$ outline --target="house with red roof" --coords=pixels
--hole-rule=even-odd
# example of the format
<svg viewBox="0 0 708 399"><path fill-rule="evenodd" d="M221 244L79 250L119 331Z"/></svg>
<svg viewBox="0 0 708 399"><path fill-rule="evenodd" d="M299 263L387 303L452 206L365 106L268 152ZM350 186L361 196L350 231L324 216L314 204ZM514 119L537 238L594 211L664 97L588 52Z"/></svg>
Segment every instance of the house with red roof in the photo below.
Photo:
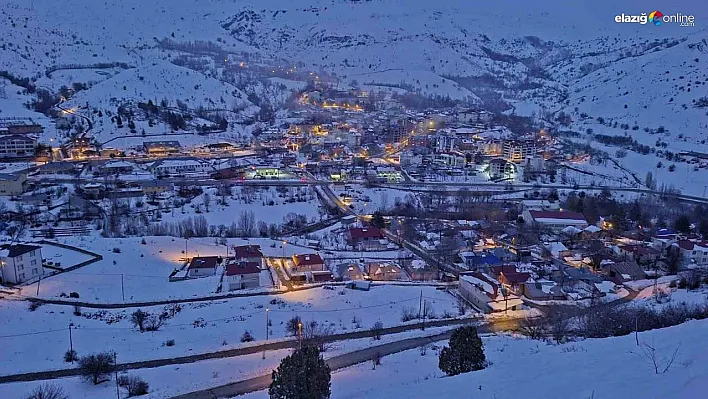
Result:
<svg viewBox="0 0 708 399"><path fill-rule="evenodd" d="M357 228L351 228L347 231L346 238L348 244L360 250L381 250L386 248L387 244L385 236L381 230L375 227L364 227L360 228L356 227Z"/></svg>
<svg viewBox="0 0 708 399"><path fill-rule="evenodd" d="M682 262L685 266L689 266L693 265L698 266L708 266L708 242L695 242L687 240L678 240L672 245L678 248Z"/></svg>
<svg viewBox="0 0 708 399"><path fill-rule="evenodd" d="M503 265L490 268L490 275L494 277L501 285L505 286L515 293L521 295L523 292L525 283L529 282L531 275L527 272L518 272L515 265Z"/></svg>
<svg viewBox="0 0 708 399"><path fill-rule="evenodd" d="M240 246L233 246L234 259L238 261L244 261L253 263L257 263L260 269L265 269L265 265L264 258L260 245L244 245Z"/></svg>
<svg viewBox="0 0 708 399"><path fill-rule="evenodd" d="M212 276L216 274L217 265L221 262L221 257L217 256L205 256L201 257L196 257L192 258L189 264L188 269L188 277L201 277Z"/></svg>
<svg viewBox="0 0 708 399"><path fill-rule="evenodd" d="M233 261L226 265L226 284L229 290L230 291L244 289L258 288L260 285L260 277L261 269L259 263L255 262L241 261Z"/></svg>
<svg viewBox="0 0 708 399"><path fill-rule="evenodd" d="M559 211L548 211L524 210L522 213L522 217L525 223L529 226L534 226L557 233L569 226L572 226L582 230L586 228L589 224L583 215L577 212Z"/></svg>
<svg viewBox="0 0 708 399"><path fill-rule="evenodd" d="M300 273L311 272L326 271L325 265L323 260L319 254L302 254L298 255L293 255L292 258L293 267L290 269L294 273Z"/></svg>

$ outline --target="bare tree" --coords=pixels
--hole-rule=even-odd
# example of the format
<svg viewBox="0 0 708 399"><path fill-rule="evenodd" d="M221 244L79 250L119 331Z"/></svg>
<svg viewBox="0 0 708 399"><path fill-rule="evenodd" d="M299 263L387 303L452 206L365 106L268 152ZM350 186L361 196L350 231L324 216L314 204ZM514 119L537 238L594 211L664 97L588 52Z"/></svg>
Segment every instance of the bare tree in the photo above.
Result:
<svg viewBox="0 0 708 399"><path fill-rule="evenodd" d="M254 212L249 210L242 210L239 215L238 222L238 228L239 234L243 237L251 237L254 233L256 224L256 220Z"/></svg>
<svg viewBox="0 0 708 399"><path fill-rule="evenodd" d="M671 368L677 357L680 348L680 344L678 345L670 356L664 356L660 354L652 342L652 344L642 343L640 346L642 352L641 355L646 358L653 368L656 374L664 374Z"/></svg>
<svg viewBox="0 0 708 399"><path fill-rule="evenodd" d="M546 332L546 326L544 322L541 318L532 318L526 317L520 321L520 329L521 333L527 336L532 339L540 340L545 336Z"/></svg>
<svg viewBox="0 0 708 399"><path fill-rule="evenodd" d="M329 337L334 333L333 329L329 326L317 323L316 321L312 321L303 324L303 345L308 346L313 346L318 348L320 352L326 352L330 347Z"/></svg>
<svg viewBox="0 0 708 399"><path fill-rule="evenodd" d="M110 380L110 375L114 370L115 366L114 355L109 352L104 352L102 353L94 354L83 357L79 360L79 368L81 375L85 380L93 382L94 386L105 381Z"/></svg>
<svg viewBox="0 0 708 399"><path fill-rule="evenodd" d="M204 193L203 196L203 202L205 209L206 212L209 212L209 210L211 202L211 198L209 194L208 193Z"/></svg>
<svg viewBox="0 0 708 399"><path fill-rule="evenodd" d="M69 397L61 387L52 384L46 383L36 388L23 398L26 399L68 399Z"/></svg>

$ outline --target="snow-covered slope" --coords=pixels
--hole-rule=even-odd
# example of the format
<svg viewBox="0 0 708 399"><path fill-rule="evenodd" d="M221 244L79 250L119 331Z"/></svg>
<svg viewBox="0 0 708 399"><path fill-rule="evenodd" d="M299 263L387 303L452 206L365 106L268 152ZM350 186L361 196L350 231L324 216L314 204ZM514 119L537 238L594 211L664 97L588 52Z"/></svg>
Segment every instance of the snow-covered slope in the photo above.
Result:
<svg viewBox="0 0 708 399"><path fill-rule="evenodd" d="M680 108L684 101L677 85L657 79L660 71L672 77L697 72L705 62L705 22L708 18L708 3L682 0L660 9L666 14L678 12L695 15L696 26L615 24L614 15L648 13L655 6L639 0L626 0L620 8L614 0L557 2L541 11L536 3L505 0L472 4L465 0L446 0L435 2L424 0L294 0L287 2L272 0L161 0L157 1L125 0L120 2L80 0L6 0L0 15L0 70L8 70L19 77L42 78L57 66L77 65L85 67L117 63L129 67L83 94L89 98L104 98L105 93L91 91L129 86L142 68L195 53L159 45L165 38L176 43L210 42L219 53L256 55L252 59L334 73L344 83L394 85L419 94L444 96L484 104L499 112L514 104L517 113L580 108L587 114L622 113L625 99L617 96L630 96L637 105L621 117L625 119L647 119L644 114L652 114L653 126L697 119L682 128L700 130L706 116ZM201 81L195 73L193 84L182 77L175 82L161 79L125 89L131 96L160 97L160 90L177 93ZM221 68L212 61L199 71L223 80ZM663 98L676 97L672 105L661 107ZM218 94L231 89L226 85L217 89Z"/></svg>

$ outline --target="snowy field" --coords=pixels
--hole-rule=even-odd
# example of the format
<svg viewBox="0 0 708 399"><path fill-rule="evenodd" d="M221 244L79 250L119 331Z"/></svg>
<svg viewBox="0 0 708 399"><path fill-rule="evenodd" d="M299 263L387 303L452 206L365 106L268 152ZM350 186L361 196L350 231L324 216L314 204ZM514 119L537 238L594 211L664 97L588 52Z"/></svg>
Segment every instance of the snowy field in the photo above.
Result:
<svg viewBox="0 0 708 399"><path fill-rule="evenodd" d="M145 245L140 237L123 238L119 239L105 238L96 235L87 237L74 237L58 238L59 242L78 247L87 249L102 255L104 259L73 271L53 276L42 280L39 297L56 298L63 293L79 292L81 301L105 303L114 303L200 297L208 296L215 293L218 284L219 276L214 276L175 282L169 282L169 274L184 265L185 247L189 256L226 256L228 246L216 244L213 238L198 238L186 240L173 237L144 237ZM282 243L278 240L262 239L227 239L229 250L234 245L256 244L261 246L265 255L282 256L283 252ZM286 256L308 251L293 245L286 245L285 252ZM23 288L23 295L35 295L36 284ZM121 274L125 296L124 301L121 289ZM114 252L116 248L121 252Z"/></svg>
<svg viewBox="0 0 708 399"><path fill-rule="evenodd" d="M332 399L348 399L429 398L433 397L446 398L504 399L521 398L572 399L605 398L672 398L693 399L704 398L708 383L708 349L704 341L708 321L691 321L671 328L639 333L640 342L655 346L660 357L661 364L665 364L676 348L680 345L676 361L665 374L656 374L651 363L636 345L634 336L602 339L593 339L560 345L552 345L513 336L493 336L484 338L485 354L490 365L484 370L446 378L438 368L438 349L429 349L424 356L416 349L385 357L374 371L370 363L363 363L332 374ZM266 390L244 396L248 399L268 399Z"/></svg>
<svg viewBox="0 0 708 399"><path fill-rule="evenodd" d="M51 245L42 245L42 257L45 262L51 266L64 269L71 267L94 258L93 256L73 250Z"/></svg>
<svg viewBox="0 0 708 399"><path fill-rule="evenodd" d="M72 306L44 305L32 312L25 301L0 301L0 325L5 326L2 334L6 350L0 351L0 374L63 368L68 366L62 360L63 353L68 349L68 325L73 322L73 347L81 355L102 350L116 350L123 361L133 361L181 356L238 347L241 335L249 330L257 341L265 339L266 309L271 323L269 339L282 339L289 336L285 328L286 322L295 316L299 316L304 324L314 321L336 333L368 329L379 320L387 327L402 324L401 317L404 309L417 311L421 297L437 317L454 317L458 315L455 297L447 292L424 286L398 286L376 285L369 292L350 290L339 286L334 289L316 288L283 294L247 297L183 304L178 312L166 322L159 331L141 333L130 324L129 317L136 309L107 310L83 309L80 316L74 315ZM166 310L165 306L142 307L147 312L159 314ZM172 338L177 342L173 347L165 346L164 342ZM43 351L36 350L38 337L43 343Z"/></svg>
<svg viewBox="0 0 708 399"><path fill-rule="evenodd" d="M320 202L311 187L249 187L237 186L232 188L232 195L225 197L227 204L226 206L216 203L222 198L218 196L216 189L205 189L209 199L209 206L205 206L205 198L204 194L198 196L185 206L176 210L172 213L163 214L162 220L168 222L174 222L185 218L199 215L204 216L210 225L224 225L228 227L237 221L242 211L252 211L257 222L280 225L286 221L287 217L291 218L295 215L302 215L306 218L308 223L319 220L326 215L325 209L320 206Z"/></svg>
<svg viewBox="0 0 708 399"><path fill-rule="evenodd" d="M146 398L157 399L169 398L174 395L212 387L269 373L278 366L280 360L292 352L288 349L266 352L264 360L262 353L222 359L215 359L178 365L130 371L129 375L140 375L150 384L150 393ZM396 334L382 336L381 340L361 339L336 342L323 354L326 359L346 353L393 341L416 337L434 335L441 332L446 328L431 328L424 332L417 330ZM53 383L60 386L74 399L115 399L115 386L113 381L94 386L85 382L78 377L55 379ZM37 387L42 382L23 382L19 383L0 384L0 397L17 398Z"/></svg>

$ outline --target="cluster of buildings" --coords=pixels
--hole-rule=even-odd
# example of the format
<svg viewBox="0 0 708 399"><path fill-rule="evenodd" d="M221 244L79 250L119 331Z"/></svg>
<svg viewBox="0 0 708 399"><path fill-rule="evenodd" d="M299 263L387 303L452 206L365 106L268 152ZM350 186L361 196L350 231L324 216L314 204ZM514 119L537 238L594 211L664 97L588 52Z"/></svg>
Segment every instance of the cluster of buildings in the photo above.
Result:
<svg viewBox="0 0 708 399"><path fill-rule="evenodd" d="M173 282L188 278L197 278L222 275L223 279L222 287L229 291L258 288L262 286L261 281L261 275L270 275L259 245L233 246L232 255L224 258L217 256L201 256L193 257L184 269L175 272L170 278Z"/></svg>

